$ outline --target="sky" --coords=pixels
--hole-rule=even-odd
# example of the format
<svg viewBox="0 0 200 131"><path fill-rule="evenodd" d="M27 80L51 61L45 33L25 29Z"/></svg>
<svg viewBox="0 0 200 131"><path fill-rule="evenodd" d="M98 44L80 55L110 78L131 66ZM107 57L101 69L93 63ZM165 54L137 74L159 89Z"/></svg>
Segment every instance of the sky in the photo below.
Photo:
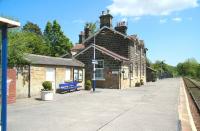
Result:
<svg viewBox="0 0 200 131"><path fill-rule="evenodd" d="M83 29L86 22L97 22L102 11L109 9L114 18L113 19L113 26L116 26L116 23L120 21L126 21L128 24L128 35L137 34L138 38L144 40L145 44L148 49L147 56L153 63L157 60L165 60L165 62L171 65L176 65L180 62L182 62L189 58L194 58L200 63L200 9L200 0L0 0L0 15L7 16L17 19L21 22L22 26L28 21L38 24L42 31L48 21L58 20L64 33L74 44L78 42L78 35Z"/></svg>

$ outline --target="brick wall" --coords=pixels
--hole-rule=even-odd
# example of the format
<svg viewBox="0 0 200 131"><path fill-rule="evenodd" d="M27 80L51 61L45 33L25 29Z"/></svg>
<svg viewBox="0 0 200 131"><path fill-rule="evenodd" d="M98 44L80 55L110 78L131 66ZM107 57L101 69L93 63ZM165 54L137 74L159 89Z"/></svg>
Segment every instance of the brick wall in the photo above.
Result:
<svg viewBox="0 0 200 131"><path fill-rule="evenodd" d="M9 87L7 91L8 91L8 104L15 103L16 101L16 70L14 69L9 69L7 70L8 80L11 82L7 85L9 85Z"/></svg>

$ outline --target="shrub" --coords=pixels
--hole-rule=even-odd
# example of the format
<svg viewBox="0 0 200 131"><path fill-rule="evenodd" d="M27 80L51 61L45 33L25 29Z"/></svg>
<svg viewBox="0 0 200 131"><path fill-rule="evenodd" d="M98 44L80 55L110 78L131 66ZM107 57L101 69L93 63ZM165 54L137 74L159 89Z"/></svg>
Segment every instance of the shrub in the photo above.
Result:
<svg viewBox="0 0 200 131"><path fill-rule="evenodd" d="M85 86L85 90L91 90L92 87L91 80L87 80Z"/></svg>
<svg viewBox="0 0 200 131"><path fill-rule="evenodd" d="M143 79L140 79L140 84L143 85L144 85L144 83Z"/></svg>
<svg viewBox="0 0 200 131"><path fill-rule="evenodd" d="M48 91L52 90L52 83L49 81L45 81L42 83L43 89L44 87L43 91Z"/></svg>
<svg viewBox="0 0 200 131"><path fill-rule="evenodd" d="M141 83L140 85L140 82L136 82L135 85L135 87L140 87Z"/></svg>

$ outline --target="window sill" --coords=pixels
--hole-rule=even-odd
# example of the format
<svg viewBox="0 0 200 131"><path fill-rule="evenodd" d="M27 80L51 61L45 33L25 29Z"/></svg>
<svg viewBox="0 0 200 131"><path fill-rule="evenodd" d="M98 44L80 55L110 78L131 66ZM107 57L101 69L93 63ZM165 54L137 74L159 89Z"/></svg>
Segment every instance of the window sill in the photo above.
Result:
<svg viewBox="0 0 200 131"><path fill-rule="evenodd" d="M95 80L100 80L104 81L106 79L104 78L95 78ZM94 80L93 78L92 80Z"/></svg>

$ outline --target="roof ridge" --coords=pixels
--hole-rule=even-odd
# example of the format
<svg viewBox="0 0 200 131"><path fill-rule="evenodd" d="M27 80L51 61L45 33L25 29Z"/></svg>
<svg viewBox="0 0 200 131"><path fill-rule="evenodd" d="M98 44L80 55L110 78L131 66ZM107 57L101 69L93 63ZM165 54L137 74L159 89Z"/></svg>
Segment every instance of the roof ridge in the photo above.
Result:
<svg viewBox="0 0 200 131"><path fill-rule="evenodd" d="M29 54L27 55L37 56L45 58L52 58L61 59L65 59L72 60L72 58L64 58L52 56L41 55L35 54Z"/></svg>

